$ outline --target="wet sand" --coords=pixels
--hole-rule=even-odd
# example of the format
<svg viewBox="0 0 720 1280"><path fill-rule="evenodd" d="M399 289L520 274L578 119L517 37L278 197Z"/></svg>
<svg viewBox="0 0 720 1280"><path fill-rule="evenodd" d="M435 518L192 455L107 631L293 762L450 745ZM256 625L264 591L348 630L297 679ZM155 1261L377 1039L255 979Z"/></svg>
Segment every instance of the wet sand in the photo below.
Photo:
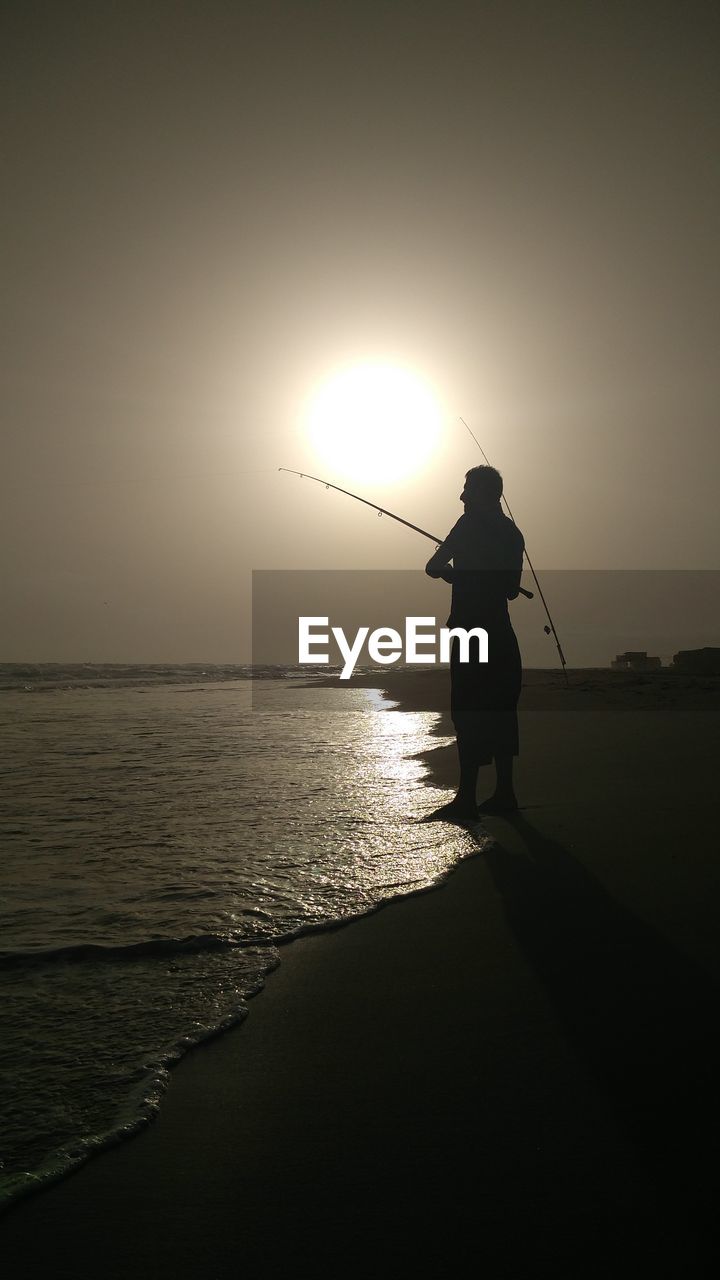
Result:
<svg viewBox="0 0 720 1280"><path fill-rule="evenodd" d="M137 1137L92 1160L71 1178L17 1205L1 1224L5 1256L12 1276L135 1277L278 1275L297 1270L325 1276L394 1274L402 1265L426 1276L453 1275L472 1266L489 1277L710 1274L701 1258L711 1242L717 1199L717 1083L720 1055L713 1039L720 981L716 783L720 745L717 682L574 672L569 690L554 676L530 672L521 704L520 814L485 820L496 845L461 865L444 885L340 928L290 943L243 1026L190 1053L175 1071L158 1120ZM448 699L445 672L373 677L409 709L442 709ZM441 745L426 758L434 785L452 787L455 777L454 747Z"/></svg>

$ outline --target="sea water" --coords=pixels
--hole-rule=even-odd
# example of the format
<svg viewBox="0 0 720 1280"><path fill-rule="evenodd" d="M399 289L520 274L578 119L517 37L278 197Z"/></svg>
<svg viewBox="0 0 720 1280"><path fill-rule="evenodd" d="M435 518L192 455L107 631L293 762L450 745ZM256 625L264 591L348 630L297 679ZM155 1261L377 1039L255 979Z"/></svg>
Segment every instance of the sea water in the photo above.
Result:
<svg viewBox="0 0 720 1280"><path fill-rule="evenodd" d="M0 914L0 1134L0 1201L5 1202L66 1173L96 1150L136 1130L156 1112L167 1082L168 1068L191 1046L246 1016L248 1000L279 961L278 944L311 928L328 926L367 912L388 899L428 888L479 847L481 837L444 824L417 825L416 819L446 796L427 787L417 754L436 744L436 714L400 712L372 689L301 688L282 671L264 672L262 710L253 709L246 668L1 668L0 673L0 819L3 851Z"/></svg>

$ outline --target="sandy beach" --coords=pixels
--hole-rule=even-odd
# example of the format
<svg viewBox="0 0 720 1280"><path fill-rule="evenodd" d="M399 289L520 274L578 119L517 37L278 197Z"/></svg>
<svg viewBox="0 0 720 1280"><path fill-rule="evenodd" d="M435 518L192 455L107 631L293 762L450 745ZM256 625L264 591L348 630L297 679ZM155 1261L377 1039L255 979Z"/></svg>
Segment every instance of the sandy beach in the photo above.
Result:
<svg viewBox="0 0 720 1280"><path fill-rule="evenodd" d="M454 1275L471 1266L488 1277L649 1275L706 1273L717 1195L717 1079L720 1059L713 1035L720 987L716 782L720 743L718 681L574 671L568 690L557 675L529 672L521 703L520 813L484 821L496 844L460 865L444 885L338 928L290 942L243 1025L190 1053L176 1068L158 1119L139 1135L90 1161L72 1177L16 1205L1 1224L8 1273L17 1277L226 1277L308 1271L315 1275L394 1274L402 1266L426 1276ZM406 709L445 710L447 673L370 676ZM435 786L454 786L455 747L440 744L425 760Z"/></svg>

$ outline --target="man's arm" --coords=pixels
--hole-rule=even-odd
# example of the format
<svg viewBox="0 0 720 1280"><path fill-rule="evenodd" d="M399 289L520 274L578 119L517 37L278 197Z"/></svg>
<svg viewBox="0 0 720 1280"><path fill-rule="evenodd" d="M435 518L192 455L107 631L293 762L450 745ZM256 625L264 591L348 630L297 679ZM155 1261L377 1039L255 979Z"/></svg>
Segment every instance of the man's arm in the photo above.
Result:
<svg viewBox="0 0 720 1280"><path fill-rule="evenodd" d="M426 573L433 578L441 578L451 584L454 579L454 569L449 566L454 554L455 535L460 524L459 520L445 540L426 564Z"/></svg>
<svg viewBox="0 0 720 1280"><path fill-rule="evenodd" d="M449 565L450 556L448 556L445 550L446 544L443 544L427 563L425 571L431 577L435 579L442 579L451 584L453 580L454 569Z"/></svg>
<svg viewBox="0 0 720 1280"><path fill-rule="evenodd" d="M506 596L508 600L515 600L519 594L523 567L524 545L524 540L518 529L517 531L518 537L516 549L516 555L517 559L515 567L508 571L507 578Z"/></svg>

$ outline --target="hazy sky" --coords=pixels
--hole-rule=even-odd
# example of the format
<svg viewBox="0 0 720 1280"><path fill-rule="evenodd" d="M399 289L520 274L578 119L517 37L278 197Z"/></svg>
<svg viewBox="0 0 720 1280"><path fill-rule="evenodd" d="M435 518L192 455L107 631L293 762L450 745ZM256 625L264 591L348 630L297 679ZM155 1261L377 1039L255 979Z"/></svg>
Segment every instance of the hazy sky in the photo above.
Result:
<svg viewBox="0 0 720 1280"><path fill-rule="evenodd" d="M457 419L465 416L504 475L508 496L537 568L718 568L718 552L718 69L720 10L712 3L364 1L43 3L21 0L2 6L4 156L1 513L2 660L241 661L248 655L251 568L412 568L423 564L431 545L335 494L277 473L277 466L319 469L300 426L309 394L323 377L345 363L378 358L415 369L435 388L444 413L444 440L431 468L412 480L366 493L429 529L444 533L457 517L461 473L481 460Z"/></svg>

